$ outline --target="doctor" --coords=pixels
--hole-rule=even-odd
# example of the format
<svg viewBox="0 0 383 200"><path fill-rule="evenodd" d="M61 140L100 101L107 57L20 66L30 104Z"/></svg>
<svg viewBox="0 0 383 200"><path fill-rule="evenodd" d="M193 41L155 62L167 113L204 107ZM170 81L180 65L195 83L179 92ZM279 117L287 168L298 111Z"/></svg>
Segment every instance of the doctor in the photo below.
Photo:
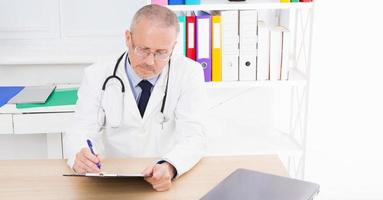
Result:
<svg viewBox="0 0 383 200"><path fill-rule="evenodd" d="M79 91L74 123L65 136L64 146L69 165L76 173L96 172L100 170L96 164L100 164L102 170L102 161L99 157L114 158L141 157L158 157L157 161L142 171L148 177L144 179L157 191L166 191L171 187L172 181L192 168L203 156L206 146L204 127L203 123L206 97L203 70L199 64L183 56L175 56L173 52L179 30L179 24L176 16L170 9L156 5L146 5L135 14L131 24L130 30L125 32L127 51L110 60L93 65L85 69L85 74ZM99 154L93 155L87 145L86 139L92 140L94 151Z"/></svg>

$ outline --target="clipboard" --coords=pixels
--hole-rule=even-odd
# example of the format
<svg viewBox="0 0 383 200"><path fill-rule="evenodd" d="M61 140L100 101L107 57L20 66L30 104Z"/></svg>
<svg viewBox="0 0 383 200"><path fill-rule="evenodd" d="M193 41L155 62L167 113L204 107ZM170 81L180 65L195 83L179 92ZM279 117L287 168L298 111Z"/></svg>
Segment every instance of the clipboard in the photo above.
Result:
<svg viewBox="0 0 383 200"><path fill-rule="evenodd" d="M94 173L76 174L63 174L63 176L81 177L91 177L108 178L143 178L147 177L140 173L114 173L104 172L100 172L98 173Z"/></svg>

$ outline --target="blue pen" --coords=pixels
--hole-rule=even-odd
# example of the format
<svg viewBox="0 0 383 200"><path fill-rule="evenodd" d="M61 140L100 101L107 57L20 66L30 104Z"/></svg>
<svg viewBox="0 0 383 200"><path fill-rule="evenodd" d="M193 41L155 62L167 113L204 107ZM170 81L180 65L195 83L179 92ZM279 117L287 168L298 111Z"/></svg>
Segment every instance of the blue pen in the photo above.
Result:
<svg viewBox="0 0 383 200"><path fill-rule="evenodd" d="M93 150L93 146L91 141L88 139L87 138L87 143L90 150L92 154L96 156L96 155ZM101 168L101 167L100 163L98 163L96 164L99 169Z"/></svg>

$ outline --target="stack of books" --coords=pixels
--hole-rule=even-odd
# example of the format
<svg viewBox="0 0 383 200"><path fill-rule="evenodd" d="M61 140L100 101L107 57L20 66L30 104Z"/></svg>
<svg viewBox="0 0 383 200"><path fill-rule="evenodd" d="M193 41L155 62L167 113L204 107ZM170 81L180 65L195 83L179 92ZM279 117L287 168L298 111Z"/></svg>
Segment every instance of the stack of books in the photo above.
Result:
<svg viewBox="0 0 383 200"><path fill-rule="evenodd" d="M200 63L204 70L205 78L205 82L236 81L279 80L288 80L290 37L290 33L288 29L284 27L267 24L258 20L258 14L257 10L247 10L245 11L231 11L205 12L201 11L179 16L180 32L177 43L173 53L187 56L187 57Z"/></svg>
<svg viewBox="0 0 383 200"><path fill-rule="evenodd" d="M281 3L289 3L292 2L290 3L303 2L311 2L314 0L280 0Z"/></svg>
<svg viewBox="0 0 383 200"><path fill-rule="evenodd" d="M201 3L201 0L152 0L151 2L152 4L167 5L197 5Z"/></svg>

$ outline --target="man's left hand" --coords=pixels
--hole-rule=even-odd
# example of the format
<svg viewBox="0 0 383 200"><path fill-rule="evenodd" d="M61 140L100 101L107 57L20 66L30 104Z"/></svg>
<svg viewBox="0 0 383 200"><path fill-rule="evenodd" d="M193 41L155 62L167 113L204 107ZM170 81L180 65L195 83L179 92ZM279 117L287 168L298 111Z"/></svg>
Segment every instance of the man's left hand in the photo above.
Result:
<svg viewBox="0 0 383 200"><path fill-rule="evenodd" d="M157 191L165 191L169 190L172 184L172 179L174 176L176 172L175 168L170 163L166 162L165 162L161 164L157 164L147 167L143 172L146 181L151 184L153 188Z"/></svg>

